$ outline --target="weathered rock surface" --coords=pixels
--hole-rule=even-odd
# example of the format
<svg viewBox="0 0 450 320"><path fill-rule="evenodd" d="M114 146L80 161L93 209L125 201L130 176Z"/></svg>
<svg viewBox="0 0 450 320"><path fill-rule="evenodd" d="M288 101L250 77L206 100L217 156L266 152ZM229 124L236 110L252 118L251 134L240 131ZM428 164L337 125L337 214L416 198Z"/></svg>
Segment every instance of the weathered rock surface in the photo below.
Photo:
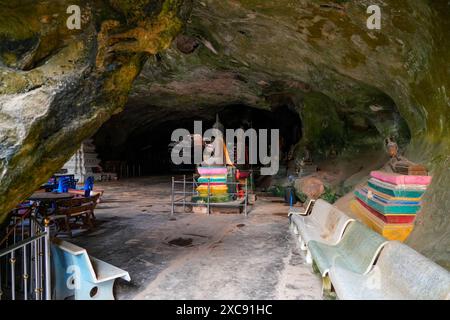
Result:
<svg viewBox="0 0 450 320"><path fill-rule="evenodd" d="M400 137L410 159L429 165L435 178L409 244L446 267L450 267L449 169L450 141L450 8L448 1L381 1L382 30L367 30L367 8L374 1L252 0L195 1L181 5L176 1L131 1L109 0L108 11L96 1L91 2L82 31L72 33L47 23L57 11L64 17L64 8L44 6L45 1L37 1L30 13L22 7L7 4L8 24L15 28L0 27L1 46L0 105L0 212L4 213L41 183L68 158L81 140L95 132L99 126L124 105L128 93L147 56L151 55L134 84L126 109L116 120L126 128L158 125L167 116L183 115L225 105L240 104L269 110L278 104L287 104L296 109L303 121L303 140L297 145L296 156L302 156L305 146L314 151L315 156L325 157L332 146L338 153L357 153L368 148L379 148L386 135ZM181 34L167 50L163 50L180 29ZM179 16L188 16L186 25L182 28ZM125 128L120 135L128 135ZM130 43L129 36L137 40Z"/></svg>
<svg viewBox="0 0 450 320"><path fill-rule="evenodd" d="M357 153L368 148L380 148L382 139L390 135L397 137L401 142L410 141L405 153L410 159L424 163L431 168L435 178L414 232L409 241L412 246L445 266L450 268L450 246L449 191L450 101L448 93L450 86L450 18L450 7L447 1L386 2L382 6L382 30L370 32L366 27L366 8L373 2L330 1L322 3L317 1L262 1L203 1L195 6L183 35L201 43L193 52L186 54L173 46L157 59L148 61L135 83L129 101L130 109L150 110L155 106L188 110L237 103L268 109L279 103L290 104L298 110L303 122L303 138L297 149L297 156L301 156L304 145L325 157L331 146L344 153ZM158 124L150 121L149 126Z"/></svg>
<svg viewBox="0 0 450 320"><path fill-rule="evenodd" d="M148 54L155 54L168 46L182 27L181 12L181 1L176 0L158 1L122 1L116 0L109 3L102 1L90 1L78 2L82 10L82 24L80 30L66 28L67 8L78 1L23 1L17 2L1 1L0 38L0 215L2 221L9 209L26 197L63 164L78 147L82 140L92 135L113 113L121 110L125 104L132 82L139 73Z"/></svg>

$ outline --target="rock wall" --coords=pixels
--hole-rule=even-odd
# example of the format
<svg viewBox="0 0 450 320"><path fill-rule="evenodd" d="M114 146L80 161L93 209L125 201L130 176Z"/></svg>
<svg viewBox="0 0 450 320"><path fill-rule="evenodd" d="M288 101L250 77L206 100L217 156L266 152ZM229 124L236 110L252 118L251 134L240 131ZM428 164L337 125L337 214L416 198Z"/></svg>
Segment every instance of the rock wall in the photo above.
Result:
<svg viewBox="0 0 450 320"><path fill-rule="evenodd" d="M444 265L449 261L449 212L450 98L450 6L447 0L382 1L248 0L206 0L190 2L178 0L143 1L87 1L82 31L74 32L62 29L66 1L58 1L58 5L48 6L46 1L22 1L28 5L3 3L5 19L0 20L1 93L0 104L0 214L6 212L32 191L66 160L81 140L90 135L115 112L122 110L134 79L140 73L131 90L128 107L150 117L156 113L147 110L194 110L216 105L239 104L268 109L277 104L288 104L297 110L304 122L322 124L323 132L304 125L304 140L299 145L299 156L304 146L325 150L331 144L338 144L339 152L357 152L348 147L355 144L361 149L380 144L387 135L398 136L409 142L407 156L430 166L435 177L416 228L409 242L415 248ZM382 9L382 30L368 30L366 8L377 3ZM336 137L324 142L324 132ZM180 30L182 34L170 45L172 39Z"/></svg>
<svg viewBox="0 0 450 320"><path fill-rule="evenodd" d="M114 113L121 111L126 102L133 81L139 73L149 54L155 54L168 46L182 27L182 2L177 0L145 1L50 1L26 1L14 2L1 0L0 17L0 220L4 219L8 211L26 197L67 161L83 140L91 135ZM82 16L81 30L70 30L66 25L68 6L75 4L80 5Z"/></svg>
<svg viewBox="0 0 450 320"><path fill-rule="evenodd" d="M387 1L376 3L372 1L330 1L323 3L316 1L254 1L203 1L201 5L195 6L184 33L183 44L188 36L198 46L194 51L182 52L174 45L157 60L148 62L135 84L130 101L136 106L150 107L154 105L186 106L209 105L237 100L256 107L265 108L280 102L291 104L297 109L304 122L304 138L298 151L301 156L301 145L308 145L316 151L343 140L352 143L342 146L342 152L353 152L379 144L387 135L393 135L410 142L404 153L411 159L428 165L435 179L426 199L415 230L408 243L416 249L449 268L450 224L448 213L450 209L448 183L449 178L450 112L449 90L450 86L450 6L447 1ZM366 27L366 8L372 4L379 4L382 10L382 30L369 32ZM377 129L377 138L367 133L368 124ZM152 104L142 102L141 97L152 97ZM334 138L327 143L322 137L326 133ZM217 94L217 88L223 88L222 94ZM322 125L323 130L317 129L317 125Z"/></svg>

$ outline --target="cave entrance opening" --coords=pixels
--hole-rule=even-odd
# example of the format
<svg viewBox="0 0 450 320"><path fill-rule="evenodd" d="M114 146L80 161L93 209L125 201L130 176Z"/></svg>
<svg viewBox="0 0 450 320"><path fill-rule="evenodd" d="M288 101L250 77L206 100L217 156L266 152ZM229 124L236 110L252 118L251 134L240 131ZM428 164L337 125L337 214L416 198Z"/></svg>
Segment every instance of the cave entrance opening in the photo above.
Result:
<svg viewBox="0 0 450 320"><path fill-rule="evenodd" d="M302 132L301 121L299 115L287 105L274 106L270 111L242 105L229 105L229 106L210 108L201 108L195 111L169 112L160 110L163 114L157 115L157 111L145 113L134 112L132 108L127 109L122 113L115 116L102 126L93 138L103 169L109 172L115 172L119 178L184 173L189 174L195 172L195 164L188 164L174 165L171 160L172 131L182 128L194 133L194 121L202 121L203 131L213 127L216 121L217 114L224 129L256 129L279 130L280 166L281 170L285 170L289 153L301 138ZM245 164L242 169L249 169L250 164ZM261 164L256 164L254 168L258 168Z"/></svg>

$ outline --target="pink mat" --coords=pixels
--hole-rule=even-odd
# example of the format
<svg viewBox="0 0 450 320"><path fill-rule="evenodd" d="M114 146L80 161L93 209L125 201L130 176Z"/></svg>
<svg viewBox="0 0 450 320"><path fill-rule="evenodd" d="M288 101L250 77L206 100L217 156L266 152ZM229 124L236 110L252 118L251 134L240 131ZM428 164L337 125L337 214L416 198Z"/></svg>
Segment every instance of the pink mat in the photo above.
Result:
<svg viewBox="0 0 450 320"><path fill-rule="evenodd" d="M403 175L392 173L378 171L374 171L370 173L372 177L382 181L396 185L407 185L411 184L414 185L428 185L431 183L432 177L430 176Z"/></svg>
<svg viewBox="0 0 450 320"><path fill-rule="evenodd" d="M225 167L198 167L198 173L203 176L218 175L226 175L227 173L227 168Z"/></svg>

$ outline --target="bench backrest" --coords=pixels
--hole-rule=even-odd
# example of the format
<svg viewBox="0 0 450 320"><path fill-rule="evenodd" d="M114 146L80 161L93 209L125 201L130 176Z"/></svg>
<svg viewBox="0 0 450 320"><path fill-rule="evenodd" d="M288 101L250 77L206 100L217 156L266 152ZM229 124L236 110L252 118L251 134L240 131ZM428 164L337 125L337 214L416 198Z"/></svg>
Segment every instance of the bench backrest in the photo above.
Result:
<svg viewBox="0 0 450 320"><path fill-rule="evenodd" d="M330 210L331 210L332 205L325 201L321 199L319 199L315 201L312 211L311 216L320 216L325 214Z"/></svg>
<svg viewBox="0 0 450 320"><path fill-rule="evenodd" d="M320 233L321 238L330 242L331 243L337 243L342 237L342 235L346 227L350 222L355 221L346 215L341 211L334 206L323 200L320 199L315 202L312 213L308 218L312 221L319 227Z"/></svg>
<svg viewBox="0 0 450 320"><path fill-rule="evenodd" d="M385 279L384 283L391 284L397 289L402 291L408 298L424 300L437 300L450 299L450 273L443 268L411 248L397 241L390 241L383 249L376 265L379 269L381 276Z"/></svg>
<svg viewBox="0 0 450 320"><path fill-rule="evenodd" d="M60 240L55 238L52 242L51 248L53 268L52 269L54 279L55 293L54 299L59 300L63 300L69 297L76 295L77 289L81 288L83 282L88 281L93 283L97 283L97 278L89 257L86 250L71 243ZM76 282L80 280L80 284Z"/></svg>
<svg viewBox="0 0 450 320"><path fill-rule="evenodd" d="M86 250L71 243L58 239L54 239L52 245L52 252L55 263L58 265L57 272L59 268L60 274L64 273L64 278L66 279L70 277L74 272L80 272L79 276L83 279L93 282L97 282L97 277L89 256ZM79 270L73 269L73 265L79 267Z"/></svg>
<svg viewBox="0 0 450 320"><path fill-rule="evenodd" d="M128 272L96 258L89 256L86 250L71 243L55 238L52 242L51 250L52 249L53 271L55 287L55 299L61 300L74 295L76 299L113 299L111 281L114 282L115 279L120 278L129 281L131 280ZM97 286L104 289L99 289L98 293L93 297L90 292L91 286ZM103 290L108 287L112 291Z"/></svg>
<svg viewBox="0 0 450 320"><path fill-rule="evenodd" d="M353 271L362 274L369 272L384 245L388 242L385 238L370 229L358 221L354 221L347 227L342 240L338 243L337 247L344 255L345 264L351 266Z"/></svg>
<svg viewBox="0 0 450 320"><path fill-rule="evenodd" d="M94 196L95 197L84 197L74 198L67 200L63 200L57 201L57 214L65 214L72 215L79 214L87 212L92 212L96 206L98 197Z"/></svg>

